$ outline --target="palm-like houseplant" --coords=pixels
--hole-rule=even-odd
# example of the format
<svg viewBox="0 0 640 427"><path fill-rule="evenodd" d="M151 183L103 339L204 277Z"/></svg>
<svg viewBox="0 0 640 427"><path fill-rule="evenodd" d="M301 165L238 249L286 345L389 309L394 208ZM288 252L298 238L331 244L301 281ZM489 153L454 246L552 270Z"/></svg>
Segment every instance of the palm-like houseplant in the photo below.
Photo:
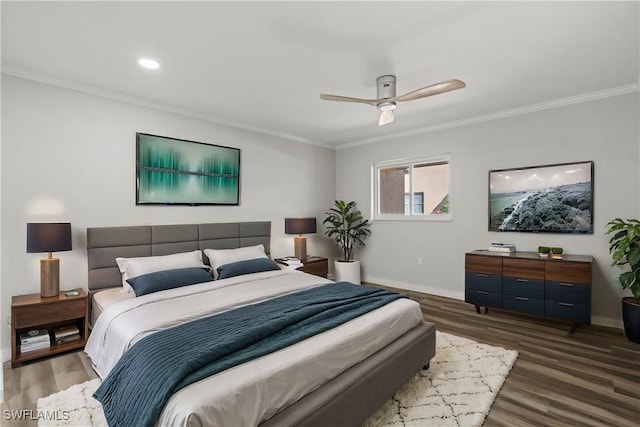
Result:
<svg viewBox="0 0 640 427"><path fill-rule="evenodd" d="M341 257L336 261L335 268L337 281L347 280L356 283L360 283L360 267L359 262L354 260L355 247L365 245L365 240L371 233L369 220L363 218L362 213L358 210L354 201L347 202L340 200L336 200L334 206L326 212L326 217L323 222L326 226L325 234L335 240L341 252ZM353 265L346 268L345 263L349 263Z"/></svg>
<svg viewBox="0 0 640 427"><path fill-rule="evenodd" d="M612 256L612 266L629 266L628 270L619 275L619 280L622 288L630 290L633 296L631 297L624 297L622 301L623 319L625 332L629 340L635 342L640 343L640 220L634 219L623 220L620 218L616 218L608 223L608 227L607 234L612 234L609 250Z"/></svg>

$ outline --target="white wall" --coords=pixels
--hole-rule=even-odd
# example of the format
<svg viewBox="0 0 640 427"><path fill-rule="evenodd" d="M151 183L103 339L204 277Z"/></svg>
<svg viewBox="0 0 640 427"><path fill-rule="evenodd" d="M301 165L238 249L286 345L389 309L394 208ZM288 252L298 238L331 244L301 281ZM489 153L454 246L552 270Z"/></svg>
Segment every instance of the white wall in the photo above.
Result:
<svg viewBox="0 0 640 427"><path fill-rule="evenodd" d="M54 254L61 260L61 290L87 286L86 227L104 226L272 220L272 255L281 256L293 254L293 237L283 235L283 218L289 216L316 216L320 221L324 211L333 204L335 188L335 151L240 130L203 121L14 77L4 75L2 81L2 162L1 173L2 197L1 260L2 312L8 317L11 295L39 293L39 260L43 254L26 254L26 222L66 220L72 223L73 251ZM185 207L135 206L135 135L137 131L241 148L241 203L238 207L218 206ZM308 238L308 253L315 255L331 255L333 243L318 233ZM5 319L1 319L2 349L8 349L10 331Z"/></svg>
<svg viewBox="0 0 640 427"><path fill-rule="evenodd" d="M617 216L640 218L639 151L639 112L638 93L600 100L368 145L339 150L336 155L336 198L357 201L363 213L371 214L371 165L376 161L452 153L453 188L451 198L453 222L402 222L374 221L370 241L356 256L362 260L364 280L457 298L464 299L464 252L486 247L494 240L514 242L519 250L536 250L539 245L564 247L566 253L594 255L595 259L592 299L592 319L594 323L621 327L620 298L623 293L617 280L619 270L609 268L608 239L605 235L606 223ZM501 233L487 231L488 170L584 160L595 160L594 179L594 233L589 235ZM424 257L424 266L417 265L417 257Z"/></svg>

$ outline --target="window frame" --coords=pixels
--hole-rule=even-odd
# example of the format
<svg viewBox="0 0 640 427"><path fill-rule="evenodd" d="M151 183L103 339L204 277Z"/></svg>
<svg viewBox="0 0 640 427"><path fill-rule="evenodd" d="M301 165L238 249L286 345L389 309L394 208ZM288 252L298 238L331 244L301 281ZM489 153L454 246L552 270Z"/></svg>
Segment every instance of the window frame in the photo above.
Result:
<svg viewBox="0 0 640 427"><path fill-rule="evenodd" d="M376 162L372 164L371 171L372 175L371 186L372 195L371 220L392 221L452 221L451 205L453 207L452 186L453 181L452 176L453 163L451 154L444 154L435 156L409 158ZM448 197L450 209L449 213L437 214L426 213L422 214L415 214L413 197L410 197L410 214L382 214L379 209L380 193L380 169L395 167L408 167L410 171L409 190L409 194L414 194L413 187L413 172L414 166L429 164L443 163L444 162L448 163L449 167L448 186Z"/></svg>

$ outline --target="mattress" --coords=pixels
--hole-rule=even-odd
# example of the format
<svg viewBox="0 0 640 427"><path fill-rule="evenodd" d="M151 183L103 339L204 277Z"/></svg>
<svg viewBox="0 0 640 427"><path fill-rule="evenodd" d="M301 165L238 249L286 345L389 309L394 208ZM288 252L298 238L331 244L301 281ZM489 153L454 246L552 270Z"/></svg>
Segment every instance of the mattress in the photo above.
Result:
<svg viewBox="0 0 640 427"><path fill-rule="evenodd" d="M93 295L92 300L91 325L95 325L98 318L103 311L110 306L124 300L130 299L135 297L135 295L131 293L126 293L122 292L122 287L112 288L99 291Z"/></svg>
<svg viewBox="0 0 640 427"><path fill-rule="evenodd" d="M257 425L354 365L381 349L409 330L420 324L422 316L418 303L407 299L401 299L350 321L340 326L282 350L224 371L185 388L171 398L162 412L159 425ZM296 271L283 270L249 275L176 289L117 302L104 309L87 344L86 351L100 376L104 377L128 348L147 334L186 321L327 283L326 279Z"/></svg>

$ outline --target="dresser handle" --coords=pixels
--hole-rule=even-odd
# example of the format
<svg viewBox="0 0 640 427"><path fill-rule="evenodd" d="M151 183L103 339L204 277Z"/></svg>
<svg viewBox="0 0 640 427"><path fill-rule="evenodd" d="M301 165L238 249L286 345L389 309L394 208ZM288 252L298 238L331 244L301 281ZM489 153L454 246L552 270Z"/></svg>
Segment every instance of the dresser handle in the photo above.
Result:
<svg viewBox="0 0 640 427"><path fill-rule="evenodd" d="M516 279L517 282L529 282L529 280L525 279Z"/></svg>
<svg viewBox="0 0 640 427"><path fill-rule="evenodd" d="M488 292L484 291L477 290L476 293L486 295L488 295Z"/></svg>
<svg viewBox="0 0 640 427"><path fill-rule="evenodd" d="M569 283L564 283L560 282L559 284L560 286L569 287L573 287L576 285Z"/></svg>
<svg viewBox="0 0 640 427"><path fill-rule="evenodd" d="M564 303L560 302L559 305L569 307L574 307L574 304L566 303Z"/></svg>
<svg viewBox="0 0 640 427"><path fill-rule="evenodd" d="M528 301L529 299L530 298L520 297L516 297L516 300L524 301Z"/></svg>
<svg viewBox="0 0 640 427"><path fill-rule="evenodd" d="M481 277L488 277L488 274L476 273L476 276Z"/></svg>

